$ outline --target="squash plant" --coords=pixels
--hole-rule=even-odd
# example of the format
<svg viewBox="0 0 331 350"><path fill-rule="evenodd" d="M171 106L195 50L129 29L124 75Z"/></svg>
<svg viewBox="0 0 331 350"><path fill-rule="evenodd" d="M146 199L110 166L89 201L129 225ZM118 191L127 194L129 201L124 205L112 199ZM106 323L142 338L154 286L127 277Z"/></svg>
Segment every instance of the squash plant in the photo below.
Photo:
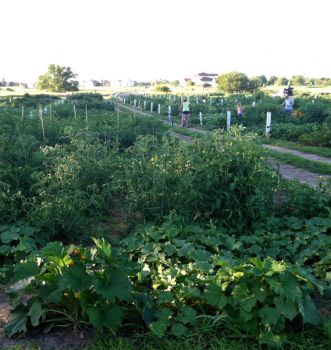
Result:
<svg viewBox="0 0 331 350"><path fill-rule="evenodd" d="M85 325L91 325L99 330L105 328L115 333L121 324L126 306L131 300L131 293L132 287L128 277L128 272L123 261L114 254L109 243L102 239L94 239L94 246L87 248L72 245L67 248L58 242L50 243L15 268L14 283L9 290L12 303L11 321L5 326L5 331L8 336L21 335L27 332L29 328L38 326L43 328L44 332L48 332L51 328L72 326L79 329Z"/></svg>

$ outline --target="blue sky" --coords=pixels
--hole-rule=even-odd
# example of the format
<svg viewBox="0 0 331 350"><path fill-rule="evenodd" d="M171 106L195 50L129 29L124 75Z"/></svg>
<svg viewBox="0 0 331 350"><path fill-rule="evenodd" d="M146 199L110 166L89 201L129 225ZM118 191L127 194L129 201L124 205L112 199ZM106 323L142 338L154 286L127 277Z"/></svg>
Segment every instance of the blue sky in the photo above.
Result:
<svg viewBox="0 0 331 350"><path fill-rule="evenodd" d="M245 73L250 76L263 74L290 77L295 74L311 77L331 76L331 23L329 19L331 11L331 2L326 0L166 0L4 0L0 2L1 26L0 79L27 81L35 81L39 75L44 73L50 63L69 66L83 79L104 79L127 78L146 80L158 78L177 79L202 71L213 72L220 74L233 70Z"/></svg>

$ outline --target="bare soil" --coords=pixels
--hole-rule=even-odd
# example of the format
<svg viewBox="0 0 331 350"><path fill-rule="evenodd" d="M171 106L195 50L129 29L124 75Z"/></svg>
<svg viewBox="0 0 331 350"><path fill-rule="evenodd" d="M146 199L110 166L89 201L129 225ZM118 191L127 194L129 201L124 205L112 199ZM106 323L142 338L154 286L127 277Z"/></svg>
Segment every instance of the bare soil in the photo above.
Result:
<svg viewBox="0 0 331 350"><path fill-rule="evenodd" d="M302 183L307 184L312 187L316 188L322 183L326 182L330 176L313 173L293 166L288 164L277 163L272 159L268 160L276 170L277 169L281 177L286 180L297 180Z"/></svg>
<svg viewBox="0 0 331 350"><path fill-rule="evenodd" d="M40 333L28 335L27 337L19 339L11 339L6 336L3 328L9 319L9 299L3 290L0 290L0 347L9 348L13 348L17 346L28 349L32 347L39 350L67 350L81 349L82 347L92 345L94 336L93 331L88 329L78 332L71 329L63 330L60 331L56 329L48 334L44 334Z"/></svg>

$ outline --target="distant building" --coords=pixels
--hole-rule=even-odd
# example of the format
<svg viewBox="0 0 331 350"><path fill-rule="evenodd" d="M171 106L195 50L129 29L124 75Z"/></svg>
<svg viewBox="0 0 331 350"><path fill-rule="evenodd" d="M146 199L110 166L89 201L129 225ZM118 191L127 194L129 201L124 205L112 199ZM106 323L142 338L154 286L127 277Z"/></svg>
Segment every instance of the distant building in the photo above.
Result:
<svg viewBox="0 0 331 350"><path fill-rule="evenodd" d="M90 79L92 80L80 81L79 82L79 89L93 89L93 88L101 86L101 83L96 80Z"/></svg>
<svg viewBox="0 0 331 350"><path fill-rule="evenodd" d="M128 79L118 79L110 81L110 86L113 87L132 87L136 85L136 81Z"/></svg>
<svg viewBox="0 0 331 350"><path fill-rule="evenodd" d="M203 73L198 73L193 75L192 81L197 85L203 86L206 87L212 87L216 85L216 80L218 76L218 74L214 73L209 73L201 72Z"/></svg>
<svg viewBox="0 0 331 350"><path fill-rule="evenodd" d="M101 80L101 86L104 87L110 87L111 86L111 82L107 80Z"/></svg>

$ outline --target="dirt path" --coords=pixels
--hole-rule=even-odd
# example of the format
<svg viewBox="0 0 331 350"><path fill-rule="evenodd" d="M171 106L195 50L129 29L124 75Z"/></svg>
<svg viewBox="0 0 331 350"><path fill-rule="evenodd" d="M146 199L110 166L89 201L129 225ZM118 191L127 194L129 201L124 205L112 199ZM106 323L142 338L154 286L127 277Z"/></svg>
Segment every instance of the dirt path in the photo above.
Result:
<svg viewBox="0 0 331 350"><path fill-rule="evenodd" d="M263 144L262 146L268 149L276 151L281 153L285 153L292 154L299 157L309 160L322 162L325 163L331 164L331 159L325 157L319 156L315 154L302 152L300 151L289 149L282 147L270 145Z"/></svg>
<svg viewBox="0 0 331 350"><path fill-rule="evenodd" d="M323 175L318 174L307 171L303 169L294 167L294 166L287 164L279 163L273 159L269 159L269 161L273 167L277 170L283 179L288 180L297 180L302 183L310 185L312 187L317 188L321 183L325 183L331 176Z"/></svg>

